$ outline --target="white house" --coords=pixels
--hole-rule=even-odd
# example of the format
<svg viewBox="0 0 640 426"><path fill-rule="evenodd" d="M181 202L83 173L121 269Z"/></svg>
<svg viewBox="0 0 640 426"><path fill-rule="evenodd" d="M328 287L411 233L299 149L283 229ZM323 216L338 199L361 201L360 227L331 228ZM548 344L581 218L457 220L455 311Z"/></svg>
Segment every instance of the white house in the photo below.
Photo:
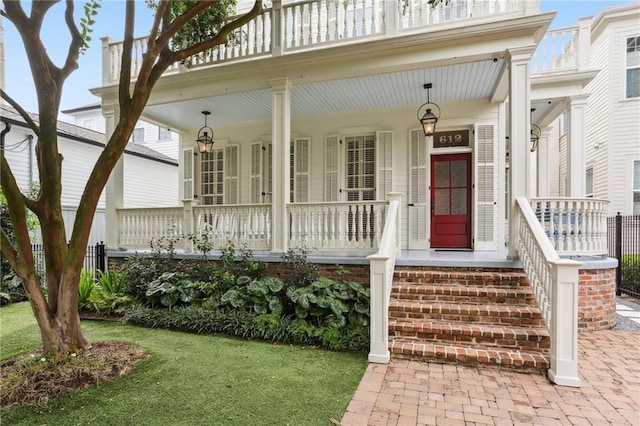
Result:
<svg viewBox="0 0 640 426"><path fill-rule="evenodd" d="M174 205L178 191L178 166L175 160L141 145L130 144L125 151L124 162L123 203L130 207L146 207L160 205ZM62 202L66 233L70 236L77 208L86 182L95 162L104 146L104 134L58 121L59 149L64 158L62 166ZM31 130L19 114L12 107L1 105L1 119L3 126L3 152L20 188L27 193L38 181L38 171L34 149L36 141ZM105 196L103 192L98 205L91 232L89 244L93 245L101 241L106 241L105 218ZM38 115L32 114L33 121L38 122Z"/></svg>
<svg viewBox="0 0 640 426"><path fill-rule="evenodd" d="M177 161L179 157L180 143L180 138L177 133L168 128L158 126L148 122L141 120L136 124L130 143L142 145L162 154ZM95 102L94 104L72 108L61 112L72 117L73 117L77 126L103 133L105 132L105 120L102 114L100 104Z"/></svg>
<svg viewBox="0 0 640 426"><path fill-rule="evenodd" d="M219 247L232 240L267 258L301 245L312 249L316 260L346 265L369 264L371 279L371 361L387 362L390 354L427 353L416 341L389 340L389 299L396 266L428 268L485 268L492 273L514 269L526 273L551 334L550 377L557 383L577 385L577 323L605 327L598 315L616 318L611 277L604 278L607 296L598 314L578 302L587 275L611 271L612 263L606 259L606 200L585 197L586 86L597 74L589 64L590 25L581 21L576 27L548 32L554 13L540 13L538 1L502 0L470 1L452 0L431 8L426 1L359 0L343 2L312 0L284 4L279 1L241 29L231 42L168 70L155 89L142 116L182 134L180 158L181 192L172 209L126 209L117 198L109 203L108 247L145 248L152 238L165 234L170 223L186 232L206 233ZM532 171L532 125L540 127L537 156L548 156L545 131L563 112L567 110L567 193L532 199L533 180L549 174ZM117 89L122 43L103 38L103 85L92 92L101 97L109 135L118 112ZM430 113L436 116L435 132L425 129L419 120ZM202 150L196 143L205 130L216 143ZM136 39L134 64L138 64L147 41Z"/></svg>

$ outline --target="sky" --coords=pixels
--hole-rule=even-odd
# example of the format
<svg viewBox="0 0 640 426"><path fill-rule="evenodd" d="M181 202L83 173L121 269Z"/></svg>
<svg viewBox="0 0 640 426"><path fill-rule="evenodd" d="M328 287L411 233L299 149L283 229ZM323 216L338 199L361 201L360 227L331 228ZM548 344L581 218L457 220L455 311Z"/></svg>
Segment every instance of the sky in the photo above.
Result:
<svg viewBox="0 0 640 426"><path fill-rule="evenodd" d="M100 86L102 73L101 44L100 37L108 37L118 41L123 40L124 13L125 0L102 0L102 6L97 17L89 49L79 60L79 67L66 82L61 103L61 110L74 108L97 102L99 98L90 93L88 89ZM6 91L28 111L37 112L37 102L30 71L22 43L17 32L11 23L3 19L5 54ZM580 17L594 16L600 9L630 2L625 0L541 0L541 12L556 11L557 14L549 29L571 27ZM65 57L69 41L68 33L65 26L60 24L63 14L64 2L60 2L52 8L44 25L42 38L54 62L60 65ZM152 22L152 12L145 7L145 1L137 1L135 36L142 36L148 33ZM76 2L76 22L82 15L84 2Z"/></svg>

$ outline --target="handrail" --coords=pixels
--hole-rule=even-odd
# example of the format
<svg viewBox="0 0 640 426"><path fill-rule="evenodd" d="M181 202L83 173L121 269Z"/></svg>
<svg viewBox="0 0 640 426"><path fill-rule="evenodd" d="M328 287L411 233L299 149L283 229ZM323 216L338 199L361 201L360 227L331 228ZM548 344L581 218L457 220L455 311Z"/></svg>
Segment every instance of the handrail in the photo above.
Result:
<svg viewBox="0 0 640 426"><path fill-rule="evenodd" d="M578 268L583 264L572 260L560 258L547 236L528 200L524 197L517 197L513 219L518 223L518 254L551 337L549 378L556 384L575 387L580 387L580 381L577 370L578 322L578 289L579 275Z"/></svg>
<svg viewBox="0 0 640 426"><path fill-rule="evenodd" d="M366 257L370 260L370 315L371 319L370 330L370 351L368 356L369 362L380 363L388 363L390 359L390 353L388 347L388 318L389 302L396 259L401 256L400 209L401 193L388 193L389 205L378 253Z"/></svg>

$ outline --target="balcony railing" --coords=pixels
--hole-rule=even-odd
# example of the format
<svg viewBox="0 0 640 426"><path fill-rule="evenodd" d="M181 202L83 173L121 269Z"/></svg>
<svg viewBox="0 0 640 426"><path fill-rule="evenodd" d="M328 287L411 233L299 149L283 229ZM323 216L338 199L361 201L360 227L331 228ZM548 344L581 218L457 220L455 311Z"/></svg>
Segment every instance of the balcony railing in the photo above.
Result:
<svg viewBox="0 0 640 426"><path fill-rule="evenodd" d="M586 71L589 67L590 31L590 21L585 19L581 19L576 26L572 27L548 31L540 42L531 60L531 72L535 75L540 75L551 72L564 71Z"/></svg>
<svg viewBox="0 0 640 426"><path fill-rule="evenodd" d="M265 56L279 56L302 50L321 48L361 40L381 39L419 30L430 31L431 27L441 29L443 24L482 18L500 19L509 15L520 16L539 12L539 0L450 0L431 7L426 0L305 0L284 4L279 0L274 0L272 8L266 8L263 13L231 34L227 43L194 56L182 64L174 64L166 73L176 73L192 68ZM115 42L109 38L103 38L103 86L118 82L123 47L121 42ZM143 55L146 49L146 38L136 38L133 45L132 79L138 75Z"/></svg>
<svg viewBox="0 0 640 426"><path fill-rule="evenodd" d="M559 199L545 198L533 198L531 202L531 206L545 233L555 250L560 256L579 255L585 255L606 256L608 252L607 247L607 200L588 198L563 198Z"/></svg>

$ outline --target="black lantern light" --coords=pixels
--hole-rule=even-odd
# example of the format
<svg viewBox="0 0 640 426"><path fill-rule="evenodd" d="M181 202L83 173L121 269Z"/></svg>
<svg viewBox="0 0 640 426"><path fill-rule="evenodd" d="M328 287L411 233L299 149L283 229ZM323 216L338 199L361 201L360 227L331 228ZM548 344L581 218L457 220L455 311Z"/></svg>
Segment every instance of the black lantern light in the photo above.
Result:
<svg viewBox="0 0 640 426"><path fill-rule="evenodd" d="M436 124L439 118L441 113L440 108L437 104L430 102L430 90L432 87L432 83L427 83L423 85L423 88L427 90L427 102L420 106L417 112L417 116L422 126L425 136L433 136L435 130ZM432 111L437 108L437 115Z"/></svg>
<svg viewBox="0 0 640 426"><path fill-rule="evenodd" d="M199 153L210 153L212 150L214 142L213 137L213 130L207 124L207 118L211 113L208 111L201 111L205 119L205 124L198 132L196 141L198 146Z"/></svg>
<svg viewBox="0 0 640 426"><path fill-rule="evenodd" d="M534 124L533 123L533 113L535 110L535 108L531 108L531 119L530 140L531 144L530 151L534 153L537 149L539 141L541 135L541 131L540 127Z"/></svg>

